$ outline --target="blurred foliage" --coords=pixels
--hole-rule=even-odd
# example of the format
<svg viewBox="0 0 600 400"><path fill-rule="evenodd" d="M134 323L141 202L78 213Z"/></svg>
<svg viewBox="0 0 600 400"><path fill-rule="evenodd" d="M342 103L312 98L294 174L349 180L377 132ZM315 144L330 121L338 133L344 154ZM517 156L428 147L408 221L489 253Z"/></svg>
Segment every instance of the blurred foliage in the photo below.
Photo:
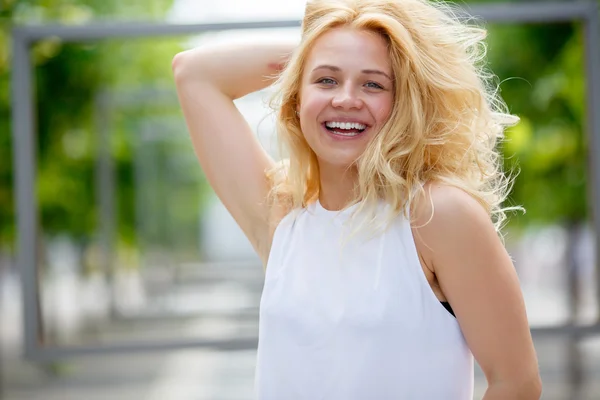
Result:
<svg viewBox="0 0 600 400"><path fill-rule="evenodd" d="M511 110L522 118L521 123L507 132L508 141L504 148L507 169L518 165L520 172L513 191L513 198L526 207L528 213L524 221L575 223L586 219L589 214L588 158L587 137L585 133L586 104L585 77L582 30L580 26L556 26L536 34L545 37L554 38L543 42L543 48L527 47L527 54L521 64L530 68L519 67L520 74L529 84L522 80L507 81L502 86L504 96L511 106ZM494 43L498 43L496 57L500 58L502 54L518 54L519 37L528 34L518 27L506 27L496 33ZM498 60L495 70L499 74L503 73L502 61ZM515 34L512 40L501 40Z"/></svg>
<svg viewBox="0 0 600 400"><path fill-rule="evenodd" d="M488 58L489 66L498 79L502 96L508 104L510 112L520 117L522 122L506 131L506 142L502 144L506 170L517 176L507 206L520 205L526 209L526 214L517 213L510 215L510 226L514 228L535 224L557 223L570 225L585 221L590 215L589 200L591 187L588 183L588 154L586 124L586 79L583 28L582 24L574 22L558 24L492 24L488 26ZM460 3L495 3L491 0L459 2ZM518 4L519 0L503 0ZM541 7L545 1L539 1Z"/></svg>
<svg viewBox="0 0 600 400"><path fill-rule="evenodd" d="M197 248L199 207L202 196L199 185L201 178L197 164L183 163L166 170L159 183L150 177L140 182L135 158L154 157L145 162L151 166L175 160L185 160L184 155L192 155L188 137L177 133L185 132L182 119L180 126L166 126L159 132L161 120L181 116L176 99L162 99L159 94L166 89L174 91L169 60L182 48L183 38L152 38L98 41L82 43L65 43L55 37L33 43L31 51L34 66L37 113L37 176L36 186L41 228L45 235L67 234L84 245L94 239L99 223L96 163L98 158L98 119L108 125L110 136L110 151L115 162L118 239L129 243L143 239L149 247L157 243ZM2 23L0 34L0 89L0 110L0 245L12 244L14 240L14 208L12 173L12 144L10 126L10 29L13 24L37 24L42 23L83 24L92 20L146 20L163 19L173 0L132 1L98 0L48 0L42 1L0 0L0 16ZM153 204L158 197L170 197L169 204L158 203L153 207L143 207L146 214L138 212L142 204ZM108 110L101 115L97 100L102 95L107 97ZM145 130L163 139L145 141L140 137L145 123ZM138 226L149 228L141 236ZM151 220L162 220L161 224L151 224ZM159 123L147 124L150 117Z"/></svg>
<svg viewBox="0 0 600 400"><path fill-rule="evenodd" d="M504 148L507 170L518 168L520 174L516 180L510 203L524 205L528 214L512 216L512 224L519 225L557 221L580 221L587 218L587 141L584 134L585 108L585 80L582 27L577 24L526 25L498 25L489 25L489 61L491 69L498 75L502 94L513 113L521 117L521 123L508 131ZM38 174L37 191L42 225L45 233L67 233L85 241L92 239L98 224L96 205L95 167L97 150L97 112L95 100L100 93L133 93L141 88L172 87L170 60L180 48L181 40L161 38L105 41L88 43L64 43L53 37L33 44L32 55L35 65L38 114ZM188 140L184 136L174 139L168 121L179 115L172 105L154 104L152 95L144 100L112 117L111 149L115 158L118 191L119 238L128 241L138 240L136 227L143 228L149 242L173 244L175 238L188 238L187 246L194 246L197 237L198 211L202 193L197 186L199 170L193 160L177 155L190 154ZM9 93L10 71L10 28L12 24L48 23L81 24L94 20L161 20L168 11L173 0L132 1L100 0L0 0L0 212L0 244L12 244L14 237L14 213ZM150 221L145 217L162 209L165 213ZM167 197L179 206L165 211ZM150 135L154 139L144 140L140 132Z"/></svg>

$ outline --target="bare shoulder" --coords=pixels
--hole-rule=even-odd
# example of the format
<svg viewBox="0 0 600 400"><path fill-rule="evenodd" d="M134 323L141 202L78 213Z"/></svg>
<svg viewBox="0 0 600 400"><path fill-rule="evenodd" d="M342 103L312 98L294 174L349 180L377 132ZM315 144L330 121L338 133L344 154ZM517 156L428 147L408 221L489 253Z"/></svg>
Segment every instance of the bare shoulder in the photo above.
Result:
<svg viewBox="0 0 600 400"><path fill-rule="evenodd" d="M426 184L423 193L415 199L413 206L413 229L418 250L428 267L433 270L433 260L435 255L443 252L448 245L457 241L466 242L474 245L481 240L499 240L498 236L489 214L483 206L473 196L461 189L450 185L439 183Z"/></svg>
<svg viewBox="0 0 600 400"><path fill-rule="evenodd" d="M461 229L467 229L477 226L486 225L494 229L490 215L485 209L473 196L461 189L451 185L436 183L431 183L424 186L424 194L416 198L413 207L413 214L415 218L414 225L419 228L426 228L426 227L438 229L442 228Z"/></svg>
<svg viewBox="0 0 600 400"><path fill-rule="evenodd" d="M424 194L416 198L413 210L415 218L415 225L420 226L428 224L437 225L438 229L442 225L458 222L458 221L480 223L489 222L491 225L491 219L489 215L482 205L473 196L457 187L445 184L437 183L429 183L424 188Z"/></svg>

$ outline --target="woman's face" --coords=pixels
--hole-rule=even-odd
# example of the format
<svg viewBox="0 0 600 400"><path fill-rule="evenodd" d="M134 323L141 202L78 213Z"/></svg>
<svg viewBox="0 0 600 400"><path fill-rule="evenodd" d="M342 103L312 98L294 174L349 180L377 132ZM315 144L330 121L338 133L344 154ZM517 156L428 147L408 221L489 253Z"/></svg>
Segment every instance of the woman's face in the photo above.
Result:
<svg viewBox="0 0 600 400"><path fill-rule="evenodd" d="M300 94L300 103L298 109L302 131L308 143L317 156L321 168L329 166L346 168L352 164L361 156L370 140L375 136L388 118L392 108L393 94L393 75L386 42L381 36L373 32L348 28L334 28L323 35L314 43L305 65Z"/></svg>

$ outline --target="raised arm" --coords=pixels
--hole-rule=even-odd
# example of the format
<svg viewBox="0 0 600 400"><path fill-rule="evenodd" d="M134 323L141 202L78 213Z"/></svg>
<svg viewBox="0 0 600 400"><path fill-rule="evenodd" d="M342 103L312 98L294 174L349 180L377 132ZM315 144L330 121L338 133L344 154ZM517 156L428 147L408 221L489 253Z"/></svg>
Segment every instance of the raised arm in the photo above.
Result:
<svg viewBox="0 0 600 400"><path fill-rule="evenodd" d="M293 50L296 43L280 41L276 43L236 44L205 46L177 54L173 61L173 70L179 99L197 157L209 183L246 235L264 262L270 248L269 211L265 200L270 189L264 173L274 162L264 150L241 114L234 105L233 100L271 85L277 70Z"/></svg>

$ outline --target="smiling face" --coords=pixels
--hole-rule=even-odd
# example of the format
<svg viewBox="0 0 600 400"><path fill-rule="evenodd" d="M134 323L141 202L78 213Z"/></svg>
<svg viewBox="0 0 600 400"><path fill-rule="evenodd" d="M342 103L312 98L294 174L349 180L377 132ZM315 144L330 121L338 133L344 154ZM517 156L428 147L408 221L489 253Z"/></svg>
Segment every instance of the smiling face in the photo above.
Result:
<svg viewBox="0 0 600 400"><path fill-rule="evenodd" d="M385 123L391 112L393 100L393 75L385 39L374 32L343 27L330 30L315 41L304 66L299 107L300 123L305 139L316 155L321 169L331 167L347 167L353 164L363 153L367 145Z"/></svg>

